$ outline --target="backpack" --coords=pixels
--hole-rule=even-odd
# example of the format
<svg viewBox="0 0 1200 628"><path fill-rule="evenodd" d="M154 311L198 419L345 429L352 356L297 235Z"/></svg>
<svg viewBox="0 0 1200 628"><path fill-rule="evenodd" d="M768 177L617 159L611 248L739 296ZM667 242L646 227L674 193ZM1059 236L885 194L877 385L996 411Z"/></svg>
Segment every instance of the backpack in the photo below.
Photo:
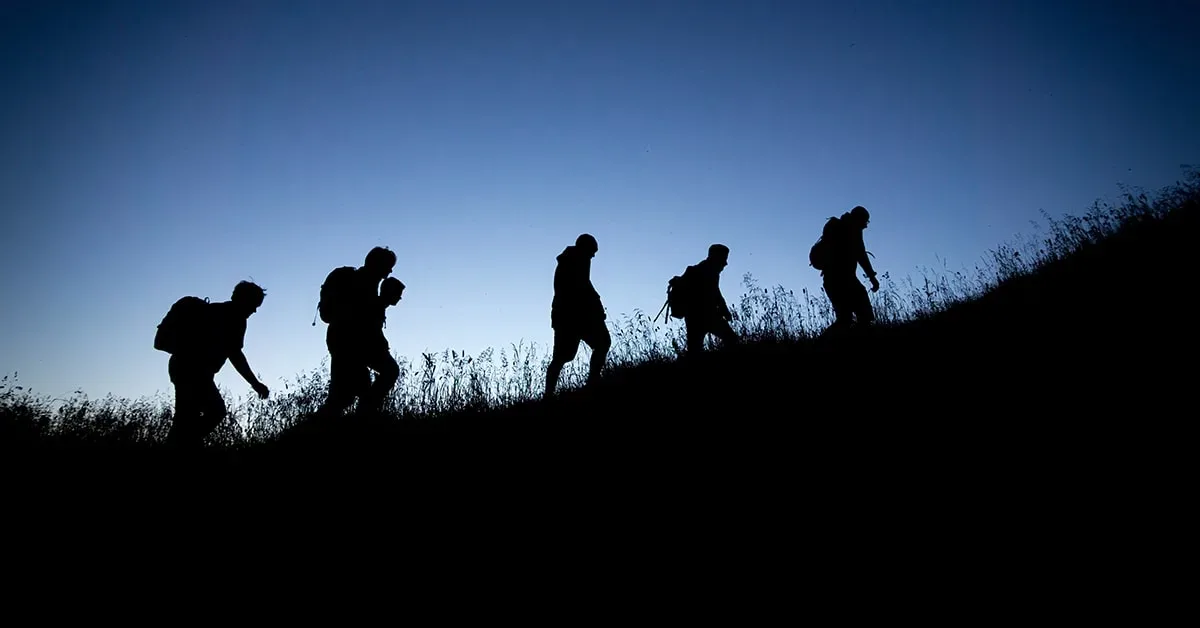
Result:
<svg viewBox="0 0 1200 628"><path fill-rule="evenodd" d="M840 219L836 217L829 217L823 229L822 234L810 249L810 265L820 271L824 271L832 260L836 252L836 248L840 243Z"/></svg>
<svg viewBox="0 0 1200 628"><path fill-rule="evenodd" d="M207 298L202 299L195 296L184 296L173 304L158 326L153 345L155 349L171 354L197 349L206 344L207 316L210 304Z"/></svg>
<svg viewBox="0 0 1200 628"><path fill-rule="evenodd" d="M661 313L666 312L666 316L681 319L687 316L693 297L691 289L694 276L692 272L694 266L688 266L683 274L672 277L668 282L667 295L667 300Z"/></svg>
<svg viewBox="0 0 1200 628"><path fill-rule="evenodd" d="M334 269L327 276L320 289L320 295L318 305L318 312L322 321L328 324L345 321L351 313L347 310L352 300L352 292L354 288L354 276L355 268L351 266L343 266Z"/></svg>

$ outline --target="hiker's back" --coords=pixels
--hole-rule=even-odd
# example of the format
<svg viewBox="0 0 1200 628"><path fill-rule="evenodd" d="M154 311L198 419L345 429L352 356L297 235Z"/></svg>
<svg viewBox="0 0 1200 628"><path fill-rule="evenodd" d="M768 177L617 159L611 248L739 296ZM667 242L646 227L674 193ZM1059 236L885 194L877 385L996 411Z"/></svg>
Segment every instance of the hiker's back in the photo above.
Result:
<svg viewBox="0 0 1200 628"><path fill-rule="evenodd" d="M369 328L372 332L382 334L383 330L386 325L386 311L389 305L382 297L375 297L370 305L364 318L365 327Z"/></svg>
<svg viewBox="0 0 1200 628"><path fill-rule="evenodd" d="M688 265L682 274L674 276L668 281L667 298L665 310L670 317L682 319L690 315L694 305L696 291L695 286L696 273L694 265Z"/></svg>
<svg viewBox="0 0 1200 628"><path fill-rule="evenodd" d="M684 318L694 316L706 316L720 305L719 278L720 269L715 267L706 260L693 265L688 266L682 274L674 277L668 283L668 304L671 317Z"/></svg>
<svg viewBox="0 0 1200 628"><path fill-rule="evenodd" d="M584 300L590 299L594 295L595 291L590 279L591 260L579 252L575 246L569 246L556 257L557 264L554 277L554 285L555 293L568 298Z"/></svg>
<svg viewBox="0 0 1200 628"><path fill-rule="evenodd" d="M360 292L362 287L355 266L342 266L332 270L321 285L318 309L321 320L330 325L339 325L353 323L367 313L364 309L363 296Z"/></svg>
<svg viewBox="0 0 1200 628"><path fill-rule="evenodd" d="M554 295L552 301L552 321L578 321L604 317L603 307L599 296L590 279L591 260L575 246L569 246L556 257L557 264L554 275Z"/></svg>
<svg viewBox="0 0 1200 628"><path fill-rule="evenodd" d="M212 305L207 299L194 296L184 296L177 300L169 309L157 328L153 346L157 350L176 356L191 357L200 355L211 342Z"/></svg>
<svg viewBox="0 0 1200 628"><path fill-rule="evenodd" d="M820 237L810 250L810 265L824 274L844 274L848 272L853 275L857 260L854 253L853 233L848 227L844 216L839 218L835 216L827 219Z"/></svg>

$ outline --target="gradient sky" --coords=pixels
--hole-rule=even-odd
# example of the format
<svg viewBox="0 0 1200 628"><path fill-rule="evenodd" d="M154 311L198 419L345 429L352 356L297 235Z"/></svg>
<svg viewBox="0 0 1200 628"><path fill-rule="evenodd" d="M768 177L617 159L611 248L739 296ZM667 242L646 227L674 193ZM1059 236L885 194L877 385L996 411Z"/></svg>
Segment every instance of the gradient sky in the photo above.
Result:
<svg viewBox="0 0 1200 628"><path fill-rule="evenodd" d="M722 241L733 250L721 285L732 303L743 292L742 273L796 290L820 286L806 254L826 218L862 203L874 213L866 238L878 271L917 276L924 266L972 267L988 249L1028 231L1039 212L1080 212L1124 183L1152 190L1178 180L1182 163L1200 163L1200 56L1196 2L582 2L311 2L5 2L0 5L0 204L3 208L0 367L40 393L137 396L170 391L165 354L151 348L155 327L172 302L186 293L225 300L236 282L250 277L268 289L267 301L249 321L245 352L272 390L325 359L324 324L311 327L320 283L335 265L359 265L370 247L386 244L399 254L395 274L409 286L404 302L390 313L387 333L396 352L414 359L422 352L552 342L549 316L555 256L582 231L598 237L592 277L611 314L659 310L668 278L702 258L709 244ZM239 397L250 390L227 364L217 382Z"/></svg>

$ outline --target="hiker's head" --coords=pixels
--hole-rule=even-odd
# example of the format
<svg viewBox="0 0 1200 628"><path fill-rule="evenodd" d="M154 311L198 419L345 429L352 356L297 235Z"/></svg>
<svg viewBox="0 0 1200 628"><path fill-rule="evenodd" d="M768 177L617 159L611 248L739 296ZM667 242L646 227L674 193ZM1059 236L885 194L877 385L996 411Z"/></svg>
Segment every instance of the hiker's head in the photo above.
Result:
<svg viewBox="0 0 1200 628"><path fill-rule="evenodd" d="M584 233L579 236L576 241L575 246L589 256L594 256L598 250L598 244L596 240L592 235Z"/></svg>
<svg viewBox="0 0 1200 628"><path fill-rule="evenodd" d="M728 263L728 257L730 250L728 247L722 244L712 244L708 250L708 259L717 264L723 269Z"/></svg>
<svg viewBox="0 0 1200 628"><path fill-rule="evenodd" d="M387 277L382 282L380 289L380 296L388 304L394 306L401 300L405 285L398 279L394 277Z"/></svg>
<svg viewBox="0 0 1200 628"><path fill-rule="evenodd" d="M234 288L231 296L231 300L239 310L243 311L247 317L254 313L262 304L265 298L265 290L257 284L247 281L241 281Z"/></svg>
<svg viewBox="0 0 1200 628"><path fill-rule="evenodd" d="M376 278L381 279L390 275L397 261L397 257L395 253L385 247L377 247L370 250L366 256L364 265L364 269L372 276Z"/></svg>
<svg viewBox="0 0 1200 628"><path fill-rule="evenodd" d="M870 219L870 215L867 209L862 206L856 206L848 213L852 223L860 228L865 229L869 223Z"/></svg>

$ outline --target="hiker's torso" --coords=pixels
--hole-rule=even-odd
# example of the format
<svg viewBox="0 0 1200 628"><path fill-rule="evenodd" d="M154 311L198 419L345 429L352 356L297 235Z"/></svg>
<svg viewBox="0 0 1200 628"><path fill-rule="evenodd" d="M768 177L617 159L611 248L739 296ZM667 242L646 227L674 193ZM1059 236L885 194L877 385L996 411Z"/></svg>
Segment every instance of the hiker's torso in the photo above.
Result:
<svg viewBox="0 0 1200 628"><path fill-rule="evenodd" d="M377 331L382 332L384 326L386 322L386 310L388 306L384 301L382 297L377 296L374 300L369 309L368 318L368 327L373 331Z"/></svg>
<svg viewBox="0 0 1200 628"><path fill-rule="evenodd" d="M842 279L847 277L854 278L857 274L856 269L865 253L865 248L862 229L854 227L849 221L849 214L844 214L840 218L834 231L831 235L833 240L830 252L830 258L822 275L827 278Z"/></svg>
<svg viewBox="0 0 1200 628"><path fill-rule="evenodd" d="M389 347L384 331L386 320L386 305L383 298L377 295L368 301L360 310L361 316L349 324L329 324L326 337L327 346L331 352L351 355L370 350L377 346Z"/></svg>
<svg viewBox="0 0 1200 628"><path fill-rule="evenodd" d="M204 320L203 341L196 344L197 350L183 352L179 357L180 362L199 371L216 373L223 367L229 356L242 349L247 326L246 316L237 310L231 301L212 303L208 305Z"/></svg>
<svg viewBox="0 0 1200 628"><path fill-rule="evenodd" d="M331 325L359 328L369 330L377 327L382 328L383 321L382 312L379 308L380 300L378 294L379 280L373 280L361 269L356 269L350 280L348 292L345 296L345 320L336 322Z"/></svg>
<svg viewBox="0 0 1200 628"><path fill-rule="evenodd" d="M718 307L722 299L719 286L721 269L709 260L705 259L696 264L692 268L691 286L693 290L692 297L693 306L702 310L706 310Z"/></svg>
<svg viewBox="0 0 1200 628"><path fill-rule="evenodd" d="M387 344L386 336L384 334L384 328L386 324L386 311L389 306L382 296L376 296L371 307L367 325L365 327L365 333L368 338L375 342L381 342Z"/></svg>
<svg viewBox="0 0 1200 628"><path fill-rule="evenodd" d="M568 246L557 258L558 263L554 278L554 297L552 307L557 310L588 310L600 306L600 299L590 279L590 267L591 259L572 246Z"/></svg>

